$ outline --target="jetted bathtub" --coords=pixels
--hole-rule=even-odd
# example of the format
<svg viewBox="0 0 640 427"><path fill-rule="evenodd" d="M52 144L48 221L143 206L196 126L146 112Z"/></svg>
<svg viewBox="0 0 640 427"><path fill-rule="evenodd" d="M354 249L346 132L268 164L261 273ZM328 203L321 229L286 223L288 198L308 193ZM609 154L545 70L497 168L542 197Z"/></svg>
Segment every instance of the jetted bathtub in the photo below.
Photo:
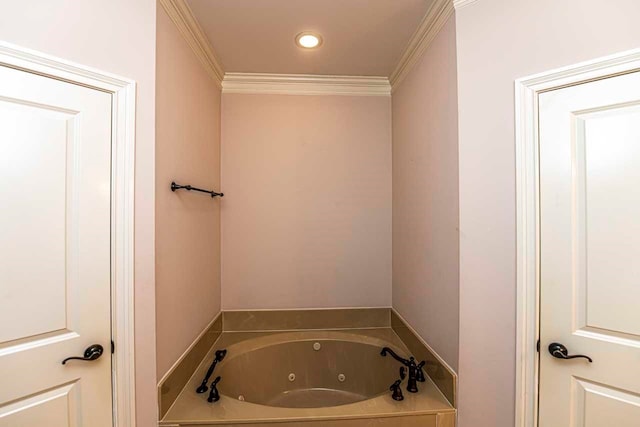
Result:
<svg viewBox="0 0 640 427"><path fill-rule="evenodd" d="M401 401L392 400L389 388L400 376L400 364L390 356L383 357L380 353L383 347L388 347L404 357L408 356L406 348L392 330L383 328L366 330L274 332L225 332L214 345L162 420L160 425L175 426L197 425L202 426L254 426L282 422L288 427L323 420L318 426L343 426L347 419L366 427L375 417L377 426L436 426L436 417L443 414L449 416L455 412L430 380L418 384L420 391L416 393L406 392L406 379L401 383L405 399ZM211 403L207 401L209 393L196 393L217 350L227 349L226 356L216 367L211 379L222 377L217 385L221 400Z"/></svg>

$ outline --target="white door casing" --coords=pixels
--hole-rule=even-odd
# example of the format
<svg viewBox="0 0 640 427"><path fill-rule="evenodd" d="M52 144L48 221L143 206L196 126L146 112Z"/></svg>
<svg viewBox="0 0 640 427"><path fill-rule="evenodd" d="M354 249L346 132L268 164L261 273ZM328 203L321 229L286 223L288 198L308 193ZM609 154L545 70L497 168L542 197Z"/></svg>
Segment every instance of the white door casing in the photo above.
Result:
<svg viewBox="0 0 640 427"><path fill-rule="evenodd" d="M615 259L618 264L614 275L630 270L618 268L629 263L622 257L617 257L614 242L620 238L620 228L606 228L606 213L615 206L618 213L625 212L626 197L608 200L603 204L602 189L614 182L602 180L603 162L596 159L615 160L615 152L632 149L624 159L632 161L634 147L623 142L633 137L634 109L622 100L625 96L633 98L634 76L616 77L640 70L640 49L525 78L516 81L517 239L517 284L516 427L548 426L599 425L608 414L607 425L619 425L613 416L626 414L628 420L633 420L637 391L620 377L601 375L617 363L614 369L624 369L624 360L612 361L610 355L624 352L638 364L637 341L621 324L633 319L620 297L634 297L636 291L621 285L626 279L607 285L602 277ZM570 180L550 181L553 175L541 176L539 150L545 155L545 168L553 167L553 151L543 151L539 128L546 129L538 113L540 104L549 105L571 91L590 93L588 87L594 90L592 97L600 93L600 100L592 99L591 106L561 113L565 132L560 153L565 158L555 163L556 168L569 168ZM561 361L550 356L547 349L550 340L559 341L568 347L570 353L578 353L589 345L595 363L607 364L607 368L596 368L583 360ZM541 289L550 282L551 291L544 295L551 304L564 298L565 309L552 311L557 318L544 318L550 311L541 308ZM552 210L565 208L564 226L569 216L570 229L555 228L555 234L549 233ZM555 408L569 418L538 418L538 397L542 403L541 416L547 417ZM539 214L541 207L540 190L545 181L547 189L543 196L545 208L551 208L545 220ZM540 373L543 393L558 389L555 402L538 395ZM630 187L633 176L618 180L616 187ZM542 372L535 344L540 337L541 345ZM632 87L616 98L611 97L623 85ZM580 145L590 148L591 156L581 157ZM568 381L572 384L569 393L560 396ZM630 380L637 371L633 366L626 371ZM587 288L584 273L590 273L591 286ZM553 275L564 268L565 276L558 278ZM569 278L569 286L561 286L553 280L563 282ZM590 261L586 263L585 249L590 250ZM566 125L575 132L567 138ZM542 270L545 281L541 282L541 262L546 266ZM583 195L588 195L594 205L587 203ZM611 252L601 249L607 245L615 249ZM541 247L540 238L545 229L545 238ZM614 138L618 143L601 143ZM612 311L611 307L619 304L621 309ZM569 200L565 200L567 190L571 192ZM625 237L634 231L628 227ZM564 329L564 335L553 327ZM565 385L553 384L556 379ZM565 191L551 195L550 191ZM547 139L551 128L546 127ZM564 238L557 233L563 229Z"/></svg>
<svg viewBox="0 0 640 427"><path fill-rule="evenodd" d="M544 427L595 427L609 425L620 427L636 427L640 425L640 266L640 116L640 71L542 93L539 97L540 173L540 359L539 424ZM594 360L592 364L585 357L567 360L552 357L548 345L555 342L566 345L569 354L586 354Z"/></svg>
<svg viewBox="0 0 640 427"><path fill-rule="evenodd" d="M135 102L135 82L5 43L0 42L1 121L14 120L0 132L4 151L7 138L23 140L4 152L2 174L23 178L20 184L3 179L1 188L15 203L1 215L11 216L16 228L3 223L3 242L8 238L17 242L13 252L4 245L3 252L13 263L3 264L2 280L8 277L24 281L18 286L3 286L16 306L28 298L37 305L8 318L10 327L1 329L0 361L4 387L0 388L0 413L10 425L30 425L46 415L46 425L62 420L72 425L83 420L82 412L69 410L67 401L73 402L89 385L91 375L96 383L114 391L106 406L98 404L90 409L103 416L99 423L112 418L117 427L135 426L135 401L133 315L133 218ZM44 370L51 360L60 358L57 347L82 339L66 356L79 356L94 333L101 336L94 341L105 346L105 355L93 362L71 362L64 367L56 360L53 368ZM92 315L72 300L89 296L88 305L107 319L106 342L104 324L85 320ZM82 288L77 280L92 276L107 278L100 284ZM91 110L106 113L96 126L85 126L92 122ZM28 395L24 395L34 375L41 380ZM17 371L31 357L35 357L28 373ZM115 342L116 354L110 355L110 340ZM99 256L92 256L92 245L97 243ZM40 181L32 179L37 168L41 170ZM103 425L85 417L85 425ZM38 237L38 244L29 246L29 239ZM96 139L87 151L86 139ZM20 407L34 407L34 411L19 411ZM100 304L91 303L90 298L99 298ZM41 262L30 265L30 257ZM38 146L28 142L47 141ZM107 134L106 140L100 140L100 133ZM10 130L21 129L20 136ZM83 405L91 401L83 396ZM49 217L48 225L41 220ZM31 356L39 351L41 357Z"/></svg>

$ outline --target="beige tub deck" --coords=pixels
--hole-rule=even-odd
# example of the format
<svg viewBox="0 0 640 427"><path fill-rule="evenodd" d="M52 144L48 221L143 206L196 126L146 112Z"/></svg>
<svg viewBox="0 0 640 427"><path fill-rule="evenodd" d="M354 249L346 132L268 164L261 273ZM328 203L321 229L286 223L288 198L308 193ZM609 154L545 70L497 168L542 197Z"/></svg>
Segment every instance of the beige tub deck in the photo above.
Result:
<svg viewBox="0 0 640 427"><path fill-rule="evenodd" d="M455 410L429 378L423 383L418 383L419 393L406 392L406 379L403 384L404 400L399 402L392 400L390 392L386 391L370 399L338 406L313 408L289 408L261 405L239 400L235 397L226 396L221 386L221 399L213 404L206 401L208 393L198 394L194 391L200 383L212 359L215 350L225 348L229 350L228 358L234 353L251 351L269 345L294 341L317 341L336 340L361 342L380 347L389 346L398 350L405 355L410 353L404 344L390 327L333 331L316 330L288 332L224 332L212 347L195 372L159 424L161 426L225 426L241 425L248 427L274 423L289 427L294 427L299 425L349 427L362 425L404 427L414 426L433 427L454 426ZM216 369L213 378L223 369L224 360ZM265 361L265 369L269 370L269 361ZM250 383L252 377L245 380Z"/></svg>

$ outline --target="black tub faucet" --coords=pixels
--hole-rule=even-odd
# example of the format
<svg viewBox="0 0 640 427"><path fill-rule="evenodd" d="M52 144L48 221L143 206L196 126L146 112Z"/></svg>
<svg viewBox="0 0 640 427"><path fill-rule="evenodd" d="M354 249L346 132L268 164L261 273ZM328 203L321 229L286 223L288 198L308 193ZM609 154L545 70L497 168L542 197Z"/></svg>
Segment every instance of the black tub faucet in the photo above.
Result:
<svg viewBox="0 0 640 427"><path fill-rule="evenodd" d="M197 389L196 392L200 394L204 393L208 390L207 383L213 372L217 364L218 363L223 360L226 355L227 350L223 349L224 350L217 350L215 353L215 357L206 374L201 384ZM212 388L215 382L215 380L212 384ZM219 381L219 376L218 379Z"/></svg>
<svg viewBox="0 0 640 427"><path fill-rule="evenodd" d="M414 393L418 392L417 382L424 382L425 378L423 368L426 362L424 360L418 364L416 364L414 357L410 357L409 360L403 358L397 355L394 351L387 347L384 347L380 353L383 357L389 354L395 359L402 364L408 368L408 372L407 391Z"/></svg>

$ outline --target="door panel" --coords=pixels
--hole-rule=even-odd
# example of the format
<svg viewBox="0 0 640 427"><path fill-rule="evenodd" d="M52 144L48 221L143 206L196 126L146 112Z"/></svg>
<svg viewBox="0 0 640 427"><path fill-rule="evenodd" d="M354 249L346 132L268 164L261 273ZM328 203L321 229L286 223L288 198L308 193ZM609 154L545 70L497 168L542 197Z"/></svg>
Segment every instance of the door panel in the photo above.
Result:
<svg viewBox="0 0 640 427"><path fill-rule="evenodd" d="M67 385L26 398L0 408L0 427L45 426L65 426L74 427L78 426L77 412L79 407L78 396L79 394L75 383Z"/></svg>
<svg viewBox="0 0 640 427"><path fill-rule="evenodd" d="M111 359L109 352L111 335L110 313L111 111L111 94L14 69L0 66L0 198L2 205L0 212L0 337L0 426L36 427L44 425L106 427L112 425ZM69 356L80 356L90 344L101 344L108 352L93 362L73 361L63 366L60 361Z"/></svg>
<svg viewBox="0 0 640 427"><path fill-rule="evenodd" d="M640 108L636 105L617 105L600 111L577 115L578 125L577 139L578 149L582 157L577 163L578 175L576 192L579 198L578 212L585 212L579 216L578 233L585 233L580 239L578 266L585 269L581 275L582 281L577 285L582 291L584 300L577 306L580 310L578 328L595 331L601 334L619 336L640 337L640 301L634 298L640 275L640 265L637 261L640 250L640 131Z"/></svg>
<svg viewBox="0 0 640 427"><path fill-rule="evenodd" d="M640 282L640 175L640 73L631 73L541 94L539 98L540 164L540 264L541 290L540 333L541 339L540 372L539 422L540 427L567 427L640 426ZM553 357L547 349L551 342L563 343L571 354L584 354L593 358L593 364L582 358L566 360Z"/></svg>
<svg viewBox="0 0 640 427"><path fill-rule="evenodd" d="M640 396L632 394L606 386L574 378L573 381L575 401L572 415L576 425L588 427L602 427L606 426L625 427L637 427L640 416Z"/></svg>
<svg viewBox="0 0 640 427"><path fill-rule="evenodd" d="M0 324L5 325L0 331L0 343L66 329L66 309L67 265L65 221L67 211L66 194L66 182L74 179L73 161L74 135L67 132L67 127L73 128L75 113L48 110L45 106L29 105L10 99L0 99L0 115L4 124L11 124L2 131L3 155L0 159L0 167L2 171L2 199L11 204L11 208L4 212L0 228L1 242L12 242L4 246L8 253L3 253L7 258L2 269L2 296L3 304L20 307L39 307L38 316L33 316L31 310L0 310ZM67 151L71 158L67 162Z"/></svg>

